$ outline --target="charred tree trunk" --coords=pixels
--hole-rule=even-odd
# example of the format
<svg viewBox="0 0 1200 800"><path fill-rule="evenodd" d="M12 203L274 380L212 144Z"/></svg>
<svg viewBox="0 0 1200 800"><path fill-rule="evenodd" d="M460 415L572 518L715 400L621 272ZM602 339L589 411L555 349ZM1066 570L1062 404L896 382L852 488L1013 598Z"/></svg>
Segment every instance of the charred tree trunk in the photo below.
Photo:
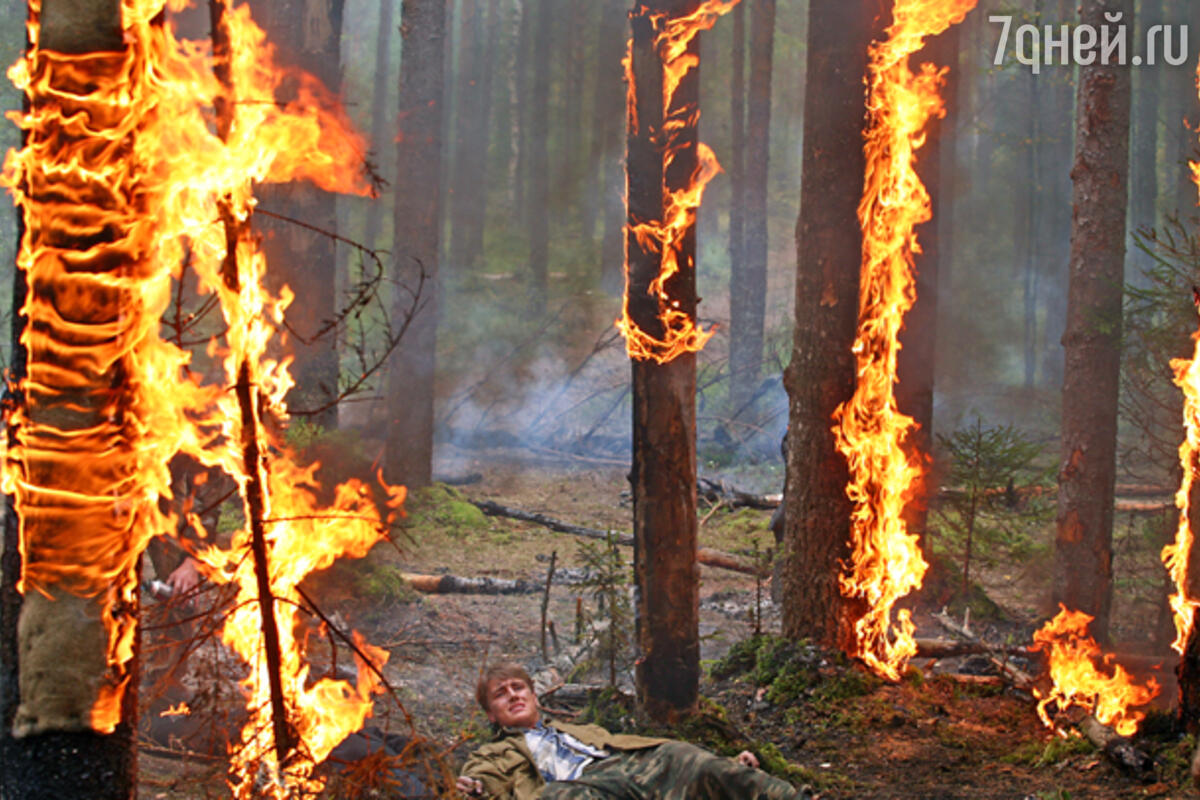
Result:
<svg viewBox="0 0 1200 800"><path fill-rule="evenodd" d="M100 529L119 540L129 519L118 511L116 500L93 515L54 500L63 490L82 491L82 500L114 474L126 474L127 385L123 358L88 371L67 387L54 380L81 343L127 333L121 322L126 296L102 285L113 272L132 270L131 257L114 238L131 209L100 176L85 183L39 165L36 174L22 176L25 220L18 227L23 240L47 249L41 259L58 259L63 274L30 282L23 268L14 275L13 378L29 376L38 383L21 398L6 393L6 402L23 406L29 427L22 469L29 485L20 521L11 498L6 505L0 600L2 732L0 736L0 796L14 800L68 797L83 800L130 800L136 796L136 658L115 667L106 663L108 637L101 616L111 613L115 625L126 626L135 609L113 607L111 593L40 580L23 602L15 587L24 566L33 575L44 558L53 561L54 537L88 537ZM122 79L125 47L119 3L102 0L77 4L45 0L41 7L40 49L32 77L36 84L26 110L60 107L65 115L86 113L80 108ZM90 132L103 137L125 121L99 115L88 130L47 122L27 134L26 142L49 153L79 151ZM62 469L72 450L71 437L92 429L113 443L108 461L77 453L85 463ZM109 733L94 729L96 707L105 693L116 704L120 718ZM83 195L113 215L108 220L66 208L56 219L51 210ZM16 313L29 298L40 334L26 350L19 337L30 320ZM45 51L90 57L88 83L83 83L79 72ZM108 569L107 554L96 554L96 570ZM24 539L28 561L23 565L18 540ZM121 571L114 584L137 579ZM41 595L41 588L52 592L57 603Z"/></svg>
<svg viewBox="0 0 1200 800"><path fill-rule="evenodd" d="M397 282L396 310L411 306L411 292L421 292L417 311L388 365L389 418L386 432L385 461L390 480L414 487L429 485L432 475L436 331L439 315L439 175L441 168L445 26L445 0L404 0L402 8L403 43L399 93L400 122L394 224L394 272Z"/></svg>
<svg viewBox="0 0 1200 800"><path fill-rule="evenodd" d="M540 0L537 6L536 33L534 37L534 53L531 118L539 123L530 132L530 156L528 160L529 187L528 202L528 222L530 273L530 313L539 315L545 312L548 295L549 229L549 180L548 131L545 124L549 117L549 106L552 0Z"/></svg>
<svg viewBox="0 0 1200 800"><path fill-rule="evenodd" d="M731 279L737 282L736 290L731 287L730 358L731 395L734 415L741 413L754 397L762 367L767 276L768 242L768 213L767 209L772 57L774 34L775 0L754 0L751 6L749 99L746 132L744 261L731 266Z"/></svg>
<svg viewBox="0 0 1200 800"><path fill-rule="evenodd" d="M842 564L849 560L851 505L845 491L849 476L846 461L836 448L830 420L836 408L851 398L855 384L855 363L851 348L856 336L862 243L857 211L864 178L863 134L867 48L877 32L878 3L872 1L811 0L809 14L806 98L804 112L803 177L796 237L798 262L793 353L785 378L790 400L783 569L783 634L793 638L807 637L825 646L848 649L853 641L853 621L860 615L839 592L838 577Z"/></svg>
<svg viewBox="0 0 1200 800"><path fill-rule="evenodd" d="M1092 631L1098 641L1107 641L1112 594L1112 534L1126 209L1129 146L1130 70L1124 66L1095 64L1081 68L1077 98L1076 154L1073 168L1074 198L1067 325L1063 340L1066 357L1063 390L1062 443L1055 556L1054 601L1095 616ZM1105 14L1132 18L1131 0L1082 0L1080 22L1098 27L1106 26Z"/></svg>
<svg viewBox="0 0 1200 800"><path fill-rule="evenodd" d="M382 148L390 139L387 111L388 107L391 37L393 26L393 7L396 0L380 0L380 10L376 43L371 122L371 147L376 158L381 157ZM375 198L368 204L362 244L369 248L374 248L379 235L384 209L384 202L379 198Z"/></svg>
<svg viewBox="0 0 1200 800"><path fill-rule="evenodd" d="M631 478L634 512L637 662L636 681L641 705L652 718L663 722L693 710L699 696L699 637L695 441L695 355L689 351L661 365L653 360L633 361L633 445ZM629 232L626 242L628 265L627 291L630 318L644 331L662 331L657 300L647 290L661 269L662 255L654 248L643 248L631 229L640 222L663 219L667 194L688 184L698 163L695 118L672 134L666 128L667 117L685 107L699 107L699 66L688 71L675 91L670 108L663 108L663 72L651 13L679 17L696 9L698 0L661 0L655 3L637 3L632 14L632 87L635 97L629 120L627 146L628 214ZM677 308L694 321L696 309L695 272L685 267L695 262L694 224L679 245L679 263L686 266L670 281L670 294L678 303ZM676 152L668 164L665 150L668 140ZM687 52L698 53L699 41L693 37Z"/></svg>
<svg viewBox="0 0 1200 800"><path fill-rule="evenodd" d="M288 326L300 336L291 337L294 362L291 371L296 384L287 397L289 408L327 429L337 428L338 364L337 341L332 331L317 335L337 314L337 268L335 240L317 231L337 232L336 196L310 184L292 183L263 187L259 193L261 208L301 220L316 230L277 220L262 220L263 250L269 263L276 265L273 289L286 283L297 296L288 313ZM252 4L270 40L281 44L282 60L318 78L331 95L336 97L341 85L340 42L344 0L260 0ZM282 100L293 99L284 88Z"/></svg>

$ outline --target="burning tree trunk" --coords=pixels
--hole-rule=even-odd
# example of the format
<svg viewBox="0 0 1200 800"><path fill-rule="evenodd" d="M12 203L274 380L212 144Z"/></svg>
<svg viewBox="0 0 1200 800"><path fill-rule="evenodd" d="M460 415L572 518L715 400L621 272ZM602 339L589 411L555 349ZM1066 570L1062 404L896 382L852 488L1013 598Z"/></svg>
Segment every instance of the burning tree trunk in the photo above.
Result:
<svg viewBox="0 0 1200 800"><path fill-rule="evenodd" d="M756 393L763 357L768 251L767 210L772 57L774 34L775 0L753 0L750 10L750 66L744 183L745 223L742 262L731 264L731 277L735 277L737 288L731 286L730 305L730 393L734 416L744 412Z"/></svg>
<svg viewBox="0 0 1200 800"><path fill-rule="evenodd" d="M438 257L439 247L439 178L442 140L445 3L441 0L403 0L401 33L404 37L400 77L397 187L420 187L396 192L394 230L395 273L400 294L422 291L419 308L390 362L388 382L389 412L385 457L389 476L412 487L427 486L432 475L435 351L439 303ZM396 309L409 306L407 295L396 299Z"/></svg>
<svg viewBox="0 0 1200 800"><path fill-rule="evenodd" d="M806 97L804 113L803 177L796 240L798 264L793 352L785 379L790 399L783 553L783 633L790 638L807 637L825 646L846 649L853 640L853 622L861 613L861 602L848 603L838 588L838 572L849 556L851 506L845 491L849 476L845 460L837 450L830 420L834 412L854 391L855 365L851 348L856 330L862 237L856 213L863 180L864 89L868 47L876 31L874 2L849 3L842 0L812 0L809 11Z"/></svg>
<svg viewBox="0 0 1200 800"><path fill-rule="evenodd" d="M47 2L40 10L40 36L28 62L31 73L25 155L8 175L25 217L19 265L27 277L29 325L24 335L29 372L15 421L7 484L18 482L19 549L13 515L8 515L4 556L7 568L18 558L26 597L20 609L16 665L19 686L10 685L13 669L5 669L6 732L0 794L7 797L133 798L137 776L133 740L136 668L132 650L136 609L136 555L145 520L124 500L143 489L135 454L138 441L136 397L128 381L128 351L96 345L137 335L141 310L134 297L142 266L128 244L129 229L138 213L137 176L116 171L112 155L133 148L138 112L117 102L130 77L118 3L79 3ZM16 602L6 568L5 628L10 629ZM72 114L87 114L92 122L86 129L67 123Z"/></svg>
<svg viewBox="0 0 1200 800"><path fill-rule="evenodd" d="M1067 324L1063 339L1065 351L1062 440L1055 561L1054 601L1095 616L1093 633L1100 642L1107 641L1112 594L1112 536L1127 186L1129 151L1130 70L1118 64L1102 64L1098 62L1081 68L1077 98L1076 154L1073 170L1074 198ZM1084 0L1080 7L1080 23L1108 29L1115 38L1117 25L1106 22L1106 17L1132 19L1132 3L1127 0Z"/></svg>
<svg viewBox="0 0 1200 800"><path fill-rule="evenodd" d="M633 360L633 446L631 480L633 488L638 651L637 683L641 702L651 716L662 721L692 710L697 700L699 673L697 527L695 504L695 353L709 337L695 326L695 214L704 186L716 170L715 158L698 141L698 31L710 27L733 3L668 0L654 3L637 2L631 14L632 36L628 67L629 93L627 153L628 219L625 310L618 324L627 337L627 351Z"/></svg>
<svg viewBox="0 0 1200 800"><path fill-rule="evenodd" d="M269 261L280 270L275 280L288 285L297 297L288 314L294 363L292 369L296 384L287 401L295 414L309 412L308 418L326 428L337 428L338 364L337 341L327 323L337 315L337 269L335 241L321 232L333 233L337 230L336 196L310 185L296 183L274 187L263 192L261 207L305 222L310 228L279 220L259 224L265 235L263 247ZM259 0L253 4L271 40L283 47L290 62L319 79L333 98L339 92L341 80L340 43L344 0ZM284 92L284 101L293 99Z"/></svg>

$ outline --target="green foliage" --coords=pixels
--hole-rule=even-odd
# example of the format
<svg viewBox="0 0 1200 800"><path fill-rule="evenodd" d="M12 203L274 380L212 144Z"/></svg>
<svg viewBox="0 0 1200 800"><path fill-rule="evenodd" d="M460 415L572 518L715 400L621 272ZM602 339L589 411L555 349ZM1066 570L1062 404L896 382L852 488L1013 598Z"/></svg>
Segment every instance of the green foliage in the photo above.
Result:
<svg viewBox="0 0 1200 800"><path fill-rule="evenodd" d="M1039 768L1055 765L1075 755L1094 752L1095 748L1086 738L1076 735L1065 738L1055 735L1043 742L1036 738L1028 740L1025 745L1013 752L1006 760L1016 763L1027 764Z"/></svg>
<svg viewBox="0 0 1200 800"><path fill-rule="evenodd" d="M959 603L970 603L970 572L973 561L983 555L985 563L994 564L997 557L1024 562L1037 552L1038 544L1031 533L1051 518L1054 509L1039 490L1052 481L1054 465L1043 463L1044 448L1027 434L1011 425L986 425L977 416L973 424L937 439L944 458L950 465L945 480L953 489L936 511L940 536L935 540L944 549L962 553L962 576Z"/></svg>
<svg viewBox="0 0 1200 800"><path fill-rule="evenodd" d="M351 573L356 595L373 603L407 603L420 602L421 597L409 584L398 570L390 565L375 563L372 559L344 560L337 562L335 568Z"/></svg>
<svg viewBox="0 0 1200 800"><path fill-rule="evenodd" d="M613 533L609 532L604 543L585 543L580 546L579 559L584 570L583 584L596 605L594 613L586 620L594 645L595 660L608 666L609 686L615 686L618 670L628 667L632 650L633 614L629 596L625 588L630 581L628 569Z"/></svg>
<svg viewBox="0 0 1200 800"><path fill-rule="evenodd" d="M1149 473L1154 480L1173 476L1178 466L1179 425L1182 418L1182 394L1172 381L1172 360L1190 357L1193 347L1191 337L1198 325L1191 287L1200 285L1200 236L1178 219L1172 219L1156 230L1134 234L1137 247L1149 258L1140 278L1125 287L1125 299L1120 406L1122 429L1122 455L1126 468Z"/></svg>

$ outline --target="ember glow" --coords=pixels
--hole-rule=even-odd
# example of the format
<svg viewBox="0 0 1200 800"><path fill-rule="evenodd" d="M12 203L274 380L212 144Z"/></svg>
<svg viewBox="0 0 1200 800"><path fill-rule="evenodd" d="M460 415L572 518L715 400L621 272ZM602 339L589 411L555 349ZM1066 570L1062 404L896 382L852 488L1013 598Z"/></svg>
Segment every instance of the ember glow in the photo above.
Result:
<svg viewBox="0 0 1200 800"><path fill-rule="evenodd" d="M1182 655L1194 624L1195 609L1200 602L1200 598L1189 596L1187 589L1189 583L1188 566L1195 536L1190 524L1191 493L1200 467L1200 329L1193 336L1195 343L1192 359L1176 359L1171 362L1175 382L1182 390L1184 397L1183 417L1184 439L1179 448L1179 455L1182 475L1180 487L1176 494L1176 505L1180 511L1175 540L1163 549L1161 556L1175 586L1175 592L1169 596L1177 635L1172 647ZM1200 162L1189 162L1193 179L1200 188ZM1200 87L1200 67L1198 67L1197 86Z"/></svg>
<svg viewBox="0 0 1200 800"><path fill-rule="evenodd" d="M30 113L15 116L29 143L6 157L4 179L24 214L26 230L18 259L28 278L26 404L12 413L18 443L7 452L4 487L17 495L24 560L23 588L101 597L109 640L110 685L92 712L92 728L107 733L117 724L134 631L138 556L153 535L177 529L157 502L171 493L168 463L179 452L233 476L246 498L248 484L261 483L263 530L269 562L270 605L282 647L281 675L289 736L281 759L273 731L259 589L248 552L251 526L236 532L228 551L211 544L198 554L211 580L236 583L239 591L221 636L246 662L245 690L250 718L233 759L233 786L238 797L285 797L319 788L311 769L370 713L374 674L361 662L356 685L325 679L310 681L297 626L299 580L343 555L362 556L386 531L368 485L354 480L338 487L332 509L316 501L316 466L294 464L279 433L288 415L283 399L293 382L274 342L292 294L272 295L263 284L266 264L249 229L255 184L307 179L328 190L367 193L358 155L365 150L313 78L292 75L300 86L293 102L275 101L284 73L245 5L224 10L231 57L221 64L229 76L216 79L210 43L176 39L161 0L123 1L124 52L73 56L32 49L9 72L30 99ZM159 338L159 323L186 257L199 277L201 294L217 294L228 330L207 349L224 367L219 386L185 376L190 354ZM404 488L382 485L383 504L394 514L404 499ZM360 641L359 648L378 668L387 654ZM32 2L31 41L37 42L37 2Z"/></svg>
<svg viewBox="0 0 1200 800"><path fill-rule="evenodd" d="M626 287L622 316L615 323L625 337L628 357L666 363L682 354L701 350L712 334L712 330L704 331L670 294L668 281L682 270L694 270L694 257L688 254L681 263L683 240L693 228L706 184L721 170L718 161L710 148L701 143L697 145L697 165L687 185L674 191L663 186L664 207L660 218L639 221L629 226L643 252L659 254L660 271L649 287L649 294L656 299L661 335L645 331L631 318L629 306L629 258L626 252ZM698 32L712 28L718 18L733 8L739 0L706 0L691 14L675 18L653 13L649 18L656 33L655 47L662 64L662 121L639 119L635 99L635 80L632 69L632 40L625 62L627 85L627 119L630 130L636 132L641 124L647 125L652 136L663 139L664 173L684 145L680 133L697 125L700 112L696 104L673 105L676 90L683 77L700 62L697 55L687 52L690 42Z"/></svg>
<svg viewBox="0 0 1200 800"><path fill-rule="evenodd" d="M924 41L962 20L976 0L896 0L885 40L872 46L868 71L868 124L864 147L866 162L864 190L858 213L863 233L858 334L853 348L857 363L856 394L835 412L835 434L840 451L847 457L852 477L847 492L853 502L852 531L853 562L839 580L844 596L864 599L869 609L856 624L855 655L881 676L895 681L916 650L913 625L908 610L900 610L894 627L891 614L896 601L920 586L927 566L920 552L916 535L908 533L902 513L921 474L920 458L907 442L914 420L898 411L894 390L902 318L915 301L914 254L921 252L913 229L932 217L929 197L915 170L915 152L924 144L924 127L931 118L945 114L939 91L945 71L925 63L914 75L908 60L923 47Z"/></svg>
<svg viewBox="0 0 1200 800"><path fill-rule="evenodd" d="M1123 668L1114 662L1111 654L1102 655L1099 646L1086 632L1092 617L1084 612L1068 610L1060 605L1060 613L1034 634L1034 649L1046 651L1053 686L1045 695L1035 687L1034 693L1038 700L1037 712L1042 721L1052 729L1056 729L1050 714L1051 707L1061 712L1070 706L1082 708L1123 736L1134 734L1145 714L1131 709L1146 704L1159 694L1160 685L1150 677L1145 686L1137 685Z"/></svg>

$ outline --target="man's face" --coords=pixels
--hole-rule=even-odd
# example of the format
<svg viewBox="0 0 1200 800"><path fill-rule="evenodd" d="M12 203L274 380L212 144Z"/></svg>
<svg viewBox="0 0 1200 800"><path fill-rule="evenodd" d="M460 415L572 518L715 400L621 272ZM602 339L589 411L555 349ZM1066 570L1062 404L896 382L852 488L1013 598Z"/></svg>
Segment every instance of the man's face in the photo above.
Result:
<svg viewBox="0 0 1200 800"><path fill-rule="evenodd" d="M505 728L530 728L538 724L539 710L536 697L529 685L520 678L494 679L488 683L488 719Z"/></svg>

